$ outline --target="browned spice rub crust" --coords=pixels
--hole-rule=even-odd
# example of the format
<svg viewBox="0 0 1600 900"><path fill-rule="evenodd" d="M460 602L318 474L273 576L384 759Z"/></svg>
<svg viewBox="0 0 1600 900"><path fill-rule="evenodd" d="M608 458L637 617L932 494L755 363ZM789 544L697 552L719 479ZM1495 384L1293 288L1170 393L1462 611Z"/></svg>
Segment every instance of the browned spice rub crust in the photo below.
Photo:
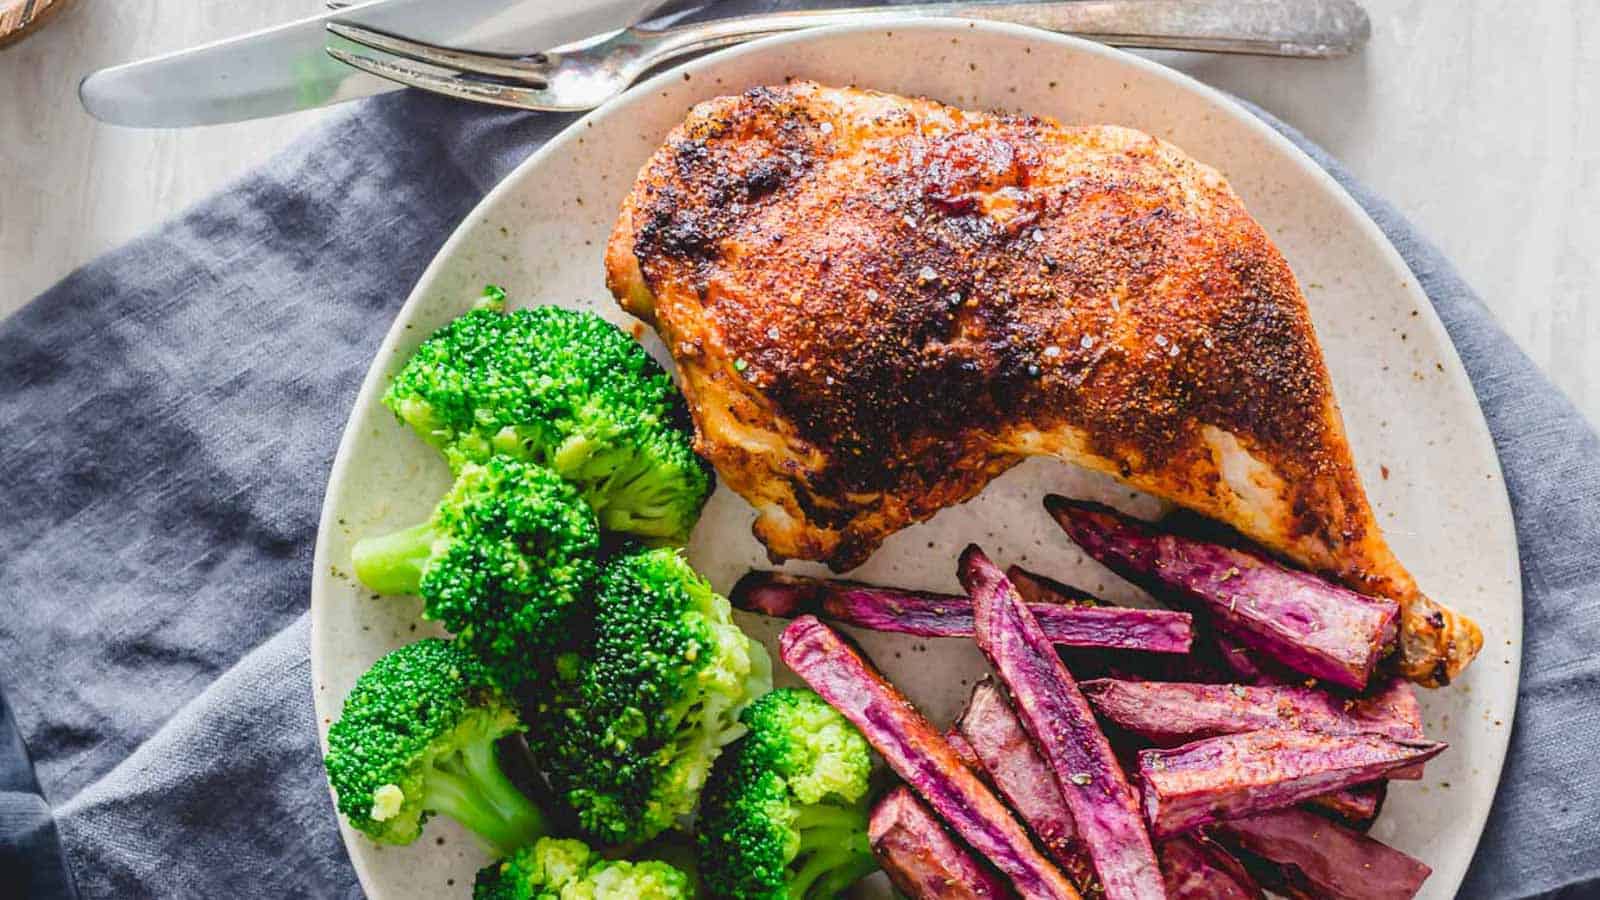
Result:
<svg viewBox="0 0 1600 900"><path fill-rule="evenodd" d="M925 100L799 82L701 103L644 166L619 218L607 255L608 284L626 309L655 326L675 357L698 428L697 448L760 513L754 530L774 556L825 560L840 570L860 563L892 532L975 495L989 480L1029 455L1054 455L1093 468L1237 528L1274 552L1353 587L1403 603L1402 669L1416 681L1438 685L1460 672L1482 643L1475 624L1426 598L1386 546L1359 483L1305 303L1288 265L1219 174L1146 134L1114 126L1066 127L1050 119L967 112Z"/></svg>

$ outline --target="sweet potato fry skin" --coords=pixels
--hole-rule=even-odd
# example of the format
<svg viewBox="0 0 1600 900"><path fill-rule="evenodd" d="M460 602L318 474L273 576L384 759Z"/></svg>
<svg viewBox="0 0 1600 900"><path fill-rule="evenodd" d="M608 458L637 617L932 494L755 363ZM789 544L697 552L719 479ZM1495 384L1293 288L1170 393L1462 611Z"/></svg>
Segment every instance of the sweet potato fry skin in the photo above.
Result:
<svg viewBox="0 0 1600 900"><path fill-rule="evenodd" d="M873 808L868 827L869 841L880 865L898 890L913 900L1005 900L1016 896L1005 881L985 866L966 848L949 835L932 811L908 788L902 785L889 791Z"/></svg>
<svg viewBox="0 0 1600 900"><path fill-rule="evenodd" d="M738 581L730 598L735 607L784 618L810 612L828 619L873 630L931 637L970 637L973 632L972 603L965 597L910 591L770 572L751 572ZM1062 646L1175 654L1187 654L1192 646L1192 617L1186 613L1126 608L1041 604L1033 610L1053 643Z"/></svg>
<svg viewBox="0 0 1600 900"><path fill-rule="evenodd" d="M1006 577L976 546L969 546L962 555L957 574L974 601L977 642L1012 697L1014 710L1053 775L1093 861L1098 880L1109 900L1164 897L1162 876L1132 790L1090 708L1034 618Z"/></svg>
<svg viewBox="0 0 1600 900"><path fill-rule="evenodd" d="M1168 750L1144 750L1138 755L1145 813L1153 834L1159 838L1181 833L1218 820L1237 818L1291 805L1331 791L1375 780L1396 769L1426 761L1445 749L1443 742L1399 741L1377 735L1330 735L1282 729L1256 731L1205 739Z"/></svg>
<svg viewBox="0 0 1600 900"><path fill-rule="evenodd" d="M1034 847L1028 835L1006 807L961 760L935 728L842 637L813 616L802 616L785 629L780 640L780 655L789 668L861 730L889 767L917 792L951 829L1006 876L1019 897L1078 900L1079 894L1067 878Z"/></svg>
<svg viewBox="0 0 1600 900"><path fill-rule="evenodd" d="M1156 845L1169 900L1265 900L1260 886L1244 867L1225 850L1206 837L1197 833L1168 839Z"/></svg>
<svg viewBox="0 0 1600 900"><path fill-rule="evenodd" d="M1100 679L1082 682L1080 687L1098 715L1124 729L1165 747L1218 735L1273 728L1289 728L1338 734L1375 733L1401 740L1423 739L1419 708L1408 686L1398 681L1370 697L1347 700L1317 689L1294 685L1228 685Z"/></svg>
<svg viewBox="0 0 1600 900"><path fill-rule="evenodd" d="M1210 831L1224 841L1273 864L1283 882L1269 885L1275 891L1336 900L1407 900L1415 895L1432 871L1426 864L1365 835L1330 822L1304 810L1286 809L1213 825Z"/></svg>
<svg viewBox="0 0 1600 900"><path fill-rule="evenodd" d="M999 687L987 680L977 684L956 727L997 790L1024 821L1045 850L1087 895L1098 891L1092 859L1078 836L1071 812L1049 766L1039 754Z"/></svg>
<svg viewBox="0 0 1600 900"><path fill-rule="evenodd" d="M1392 600L1367 596L1239 549L1170 534L1106 508L1052 496L1045 505L1068 535L1096 560L1134 582L1161 587L1208 612L1217 628L1267 657L1313 677L1356 690L1364 689L1378 661L1395 647L1400 607Z"/></svg>

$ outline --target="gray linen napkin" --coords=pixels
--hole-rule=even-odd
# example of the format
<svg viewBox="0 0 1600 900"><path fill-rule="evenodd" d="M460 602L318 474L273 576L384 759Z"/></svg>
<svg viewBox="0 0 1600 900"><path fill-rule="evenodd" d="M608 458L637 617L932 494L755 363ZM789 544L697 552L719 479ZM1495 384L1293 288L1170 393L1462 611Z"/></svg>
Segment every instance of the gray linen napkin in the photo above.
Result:
<svg viewBox="0 0 1600 900"><path fill-rule="evenodd" d="M0 592L11 604L0 624L0 674L59 825L66 856L85 897L359 896L339 839L316 748L307 656L311 548L325 477L357 384L400 303L446 236L485 191L570 119L483 110L411 93L370 100L238 184L152 234L79 270L0 327ZM1498 444L1517 517L1525 571L1527 625L1521 705L1497 807L1463 896L1506 899L1600 884L1600 659L1589 651L1600 642L1600 439L1503 333L1446 262L1397 215L1297 134L1262 114L1328 168L1381 224L1435 302L1471 373Z"/></svg>

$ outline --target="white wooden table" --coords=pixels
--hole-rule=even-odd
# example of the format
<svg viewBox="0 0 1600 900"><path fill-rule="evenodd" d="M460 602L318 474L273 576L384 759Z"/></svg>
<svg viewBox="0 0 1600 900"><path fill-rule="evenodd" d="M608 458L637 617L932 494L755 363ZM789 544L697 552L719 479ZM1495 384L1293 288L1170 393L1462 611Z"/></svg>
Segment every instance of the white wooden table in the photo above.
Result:
<svg viewBox="0 0 1600 900"><path fill-rule="evenodd" d="M1202 79L1261 104L1327 147L1419 224L1452 258L1526 350L1551 373L1594 421L1600 422L1600 3L1593 0L1367 0L1376 36L1364 55L1325 63L1196 56L1164 57ZM16 308L79 265L184 209L295 139L327 113L316 112L245 124L166 132L118 129L89 120L76 101L76 81L92 69L264 26L320 8L318 0L258 4L235 0L79 0L46 29L0 53L0 316Z"/></svg>

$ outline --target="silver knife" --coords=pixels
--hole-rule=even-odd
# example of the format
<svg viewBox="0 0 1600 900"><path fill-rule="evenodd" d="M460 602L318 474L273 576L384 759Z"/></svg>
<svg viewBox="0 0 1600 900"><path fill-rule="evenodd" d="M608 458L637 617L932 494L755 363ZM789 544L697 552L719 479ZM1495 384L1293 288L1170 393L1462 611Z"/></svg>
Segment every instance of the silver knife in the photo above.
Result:
<svg viewBox="0 0 1600 900"><path fill-rule="evenodd" d="M234 122L308 109L395 89L395 84L361 73L328 57L327 23L338 22L488 50L516 46L548 49L633 25L664 5L661 0L368 0L305 19L183 51L94 72L80 82L79 96L86 110L97 119L122 126L177 127Z"/></svg>

